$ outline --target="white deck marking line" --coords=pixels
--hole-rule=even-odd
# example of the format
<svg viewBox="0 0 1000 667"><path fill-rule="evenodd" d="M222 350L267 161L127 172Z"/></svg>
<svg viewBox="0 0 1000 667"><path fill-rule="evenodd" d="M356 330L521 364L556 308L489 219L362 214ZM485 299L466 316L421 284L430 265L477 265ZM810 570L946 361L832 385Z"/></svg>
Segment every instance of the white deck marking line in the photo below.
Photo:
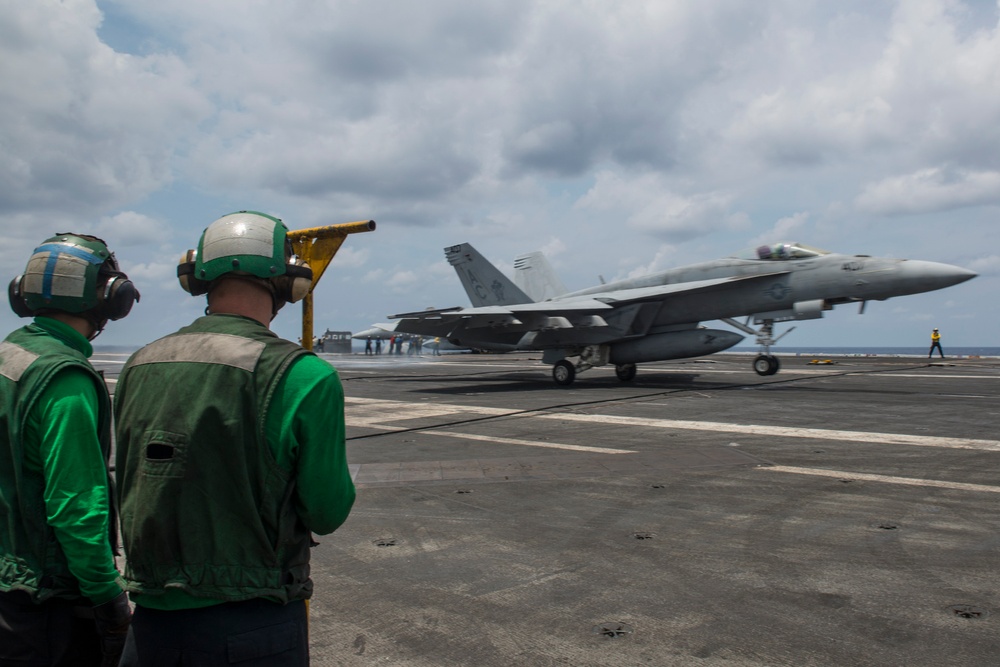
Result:
<svg viewBox="0 0 1000 667"><path fill-rule="evenodd" d="M347 426L379 429L389 431L409 430L409 426L395 425L391 423L405 420L452 415L496 415L500 416L520 412L506 409L431 403L411 403L392 400L345 397L345 401L350 407L345 413Z"/></svg>
<svg viewBox="0 0 1000 667"><path fill-rule="evenodd" d="M1000 487L976 484L889 476L864 473L859 473L821 469L792 467L788 466L763 466L755 469L762 471L773 471L787 473L830 477L840 479L851 479L914 486L919 486L996 493L1000 493Z"/></svg>
<svg viewBox="0 0 1000 667"><path fill-rule="evenodd" d="M631 426L731 433L741 434L843 441L862 443L906 445L989 451L1000 451L1000 441L871 432L709 422L657 419L598 414L548 413L536 412L537 418L554 420L607 423ZM382 429L378 424L408 418L407 404L421 409L424 405L381 399L347 398L348 403L363 405L368 408L376 404L393 413L375 416L366 410L357 418L348 413L348 425L368 426ZM443 410L441 414L466 413L489 415L524 414L530 411L443 404L434 404L435 410ZM396 427L385 426L386 430L402 430Z"/></svg>
<svg viewBox="0 0 1000 667"><path fill-rule="evenodd" d="M542 414L539 418L586 422L595 422L659 428L738 433L746 435L756 435L850 441L880 444L893 444L993 451L1000 451L1000 441L883 433L740 424L653 419L608 415L556 414Z"/></svg>
<svg viewBox="0 0 1000 667"><path fill-rule="evenodd" d="M448 431L435 430L432 434L487 442L567 450L606 454L627 454L638 453L634 450L630 450L587 446L535 441L498 437L454 432Z"/></svg>
<svg viewBox="0 0 1000 667"><path fill-rule="evenodd" d="M1000 379L1000 375L947 375L934 373L918 374L905 374L889 372L879 377L920 378L936 378L959 379L982 380L995 380Z"/></svg>
<svg viewBox="0 0 1000 667"><path fill-rule="evenodd" d="M386 422L449 414L467 413L480 414L511 414L516 411L502 409L440 404L410 404L398 401L382 399L347 398L346 402L359 405L360 410L352 410L347 413L347 424L351 426L377 428L391 431L405 430L406 427L387 425ZM470 434L433 429L433 434L479 441L526 446L606 454L636 454L635 450L620 449L526 440ZM384 414L387 409L393 414Z"/></svg>
<svg viewBox="0 0 1000 667"><path fill-rule="evenodd" d="M526 411L519 409L491 408L493 407L452 404L447 404L432 402L408 402L386 399L378 399L346 396L344 401L349 404L354 404L390 410L400 410L402 406L432 406L436 409L444 410L448 413L460 413L465 412L483 415L503 415L521 413Z"/></svg>

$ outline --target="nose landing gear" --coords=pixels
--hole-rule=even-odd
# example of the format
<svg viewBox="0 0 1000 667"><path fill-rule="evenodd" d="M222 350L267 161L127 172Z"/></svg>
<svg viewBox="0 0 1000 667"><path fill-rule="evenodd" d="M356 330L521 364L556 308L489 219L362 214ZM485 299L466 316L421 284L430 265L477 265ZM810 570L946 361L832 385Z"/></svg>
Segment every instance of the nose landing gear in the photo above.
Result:
<svg viewBox="0 0 1000 667"><path fill-rule="evenodd" d="M773 338L773 331L774 319L764 319L759 331L730 318L721 318L724 322L756 337L757 343L762 349L761 353L753 360L752 366L755 372L762 376L768 376L776 374L780 368L780 363L778 358L770 353L770 346L795 329L794 326L777 338Z"/></svg>
<svg viewBox="0 0 1000 667"><path fill-rule="evenodd" d="M762 376L767 376L776 374L780 368L780 363L778 358L774 355L760 354L753 360L753 367L756 373Z"/></svg>

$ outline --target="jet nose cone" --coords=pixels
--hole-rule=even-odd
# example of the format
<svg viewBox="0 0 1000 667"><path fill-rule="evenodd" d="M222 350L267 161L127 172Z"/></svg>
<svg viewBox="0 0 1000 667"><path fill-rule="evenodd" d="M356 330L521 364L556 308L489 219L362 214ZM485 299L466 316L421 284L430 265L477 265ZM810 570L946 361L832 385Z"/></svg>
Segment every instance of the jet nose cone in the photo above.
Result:
<svg viewBox="0 0 1000 667"><path fill-rule="evenodd" d="M918 260L909 260L902 263L902 269L909 283L920 291L931 291L959 284L978 276L975 272L956 266L942 263Z"/></svg>

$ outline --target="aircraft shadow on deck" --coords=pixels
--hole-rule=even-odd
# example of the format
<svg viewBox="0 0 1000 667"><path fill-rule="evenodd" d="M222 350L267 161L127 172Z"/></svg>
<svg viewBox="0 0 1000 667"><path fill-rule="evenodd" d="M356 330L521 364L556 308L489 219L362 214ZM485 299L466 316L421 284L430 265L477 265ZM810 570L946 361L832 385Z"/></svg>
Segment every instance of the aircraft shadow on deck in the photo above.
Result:
<svg viewBox="0 0 1000 667"><path fill-rule="evenodd" d="M441 377L396 377L393 382L420 384L433 382L436 386L415 390L415 393L453 395L472 393L490 393L494 394L509 393L538 392L553 394L567 393L567 388L554 386L548 376L534 371L526 371L522 373L508 373L486 377L453 376ZM649 373L629 383L623 383L615 377L604 378L590 377L579 381L573 385L573 395L579 397L581 391L605 389L620 390L624 399L631 391L689 389L702 377L698 374L680 373Z"/></svg>

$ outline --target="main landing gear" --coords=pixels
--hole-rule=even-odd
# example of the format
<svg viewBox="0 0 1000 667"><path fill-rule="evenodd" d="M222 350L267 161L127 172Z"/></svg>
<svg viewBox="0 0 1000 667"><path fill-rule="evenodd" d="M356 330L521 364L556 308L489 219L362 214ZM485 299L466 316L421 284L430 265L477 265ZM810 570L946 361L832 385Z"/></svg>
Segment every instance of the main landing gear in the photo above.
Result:
<svg viewBox="0 0 1000 667"><path fill-rule="evenodd" d="M746 325L729 318L722 318L724 322L756 337L757 343L762 349L761 353L753 360L752 366L757 375L768 376L776 374L780 368L780 363L778 358L770 353L770 346L792 331L796 327L792 327L777 338L773 338L773 331L774 319L765 319L760 329L756 330Z"/></svg>
<svg viewBox="0 0 1000 667"><path fill-rule="evenodd" d="M760 354L753 360L753 368L759 375L764 376L774 375L780 368L780 364L779 360L776 356L764 354Z"/></svg>
<svg viewBox="0 0 1000 667"><path fill-rule="evenodd" d="M573 383L577 374L594 367L603 366L609 364L609 347L605 345L596 345L580 348L576 364L568 358L559 359L553 364L552 377L556 384L562 386L568 386ZM637 372L636 365L632 363L615 365L616 375L620 381L627 382L633 380Z"/></svg>
<svg viewBox="0 0 1000 667"><path fill-rule="evenodd" d="M552 374L554 382L561 386L569 386L574 382L577 372L592 367L588 365L584 368L579 368L567 359L562 359L554 364ZM615 367L616 376L623 382L627 382L633 380L638 372L635 364L620 364Z"/></svg>
<svg viewBox="0 0 1000 667"><path fill-rule="evenodd" d="M554 365L552 373L555 383L561 386L569 386L574 382L576 374L576 369L573 363L563 358Z"/></svg>

